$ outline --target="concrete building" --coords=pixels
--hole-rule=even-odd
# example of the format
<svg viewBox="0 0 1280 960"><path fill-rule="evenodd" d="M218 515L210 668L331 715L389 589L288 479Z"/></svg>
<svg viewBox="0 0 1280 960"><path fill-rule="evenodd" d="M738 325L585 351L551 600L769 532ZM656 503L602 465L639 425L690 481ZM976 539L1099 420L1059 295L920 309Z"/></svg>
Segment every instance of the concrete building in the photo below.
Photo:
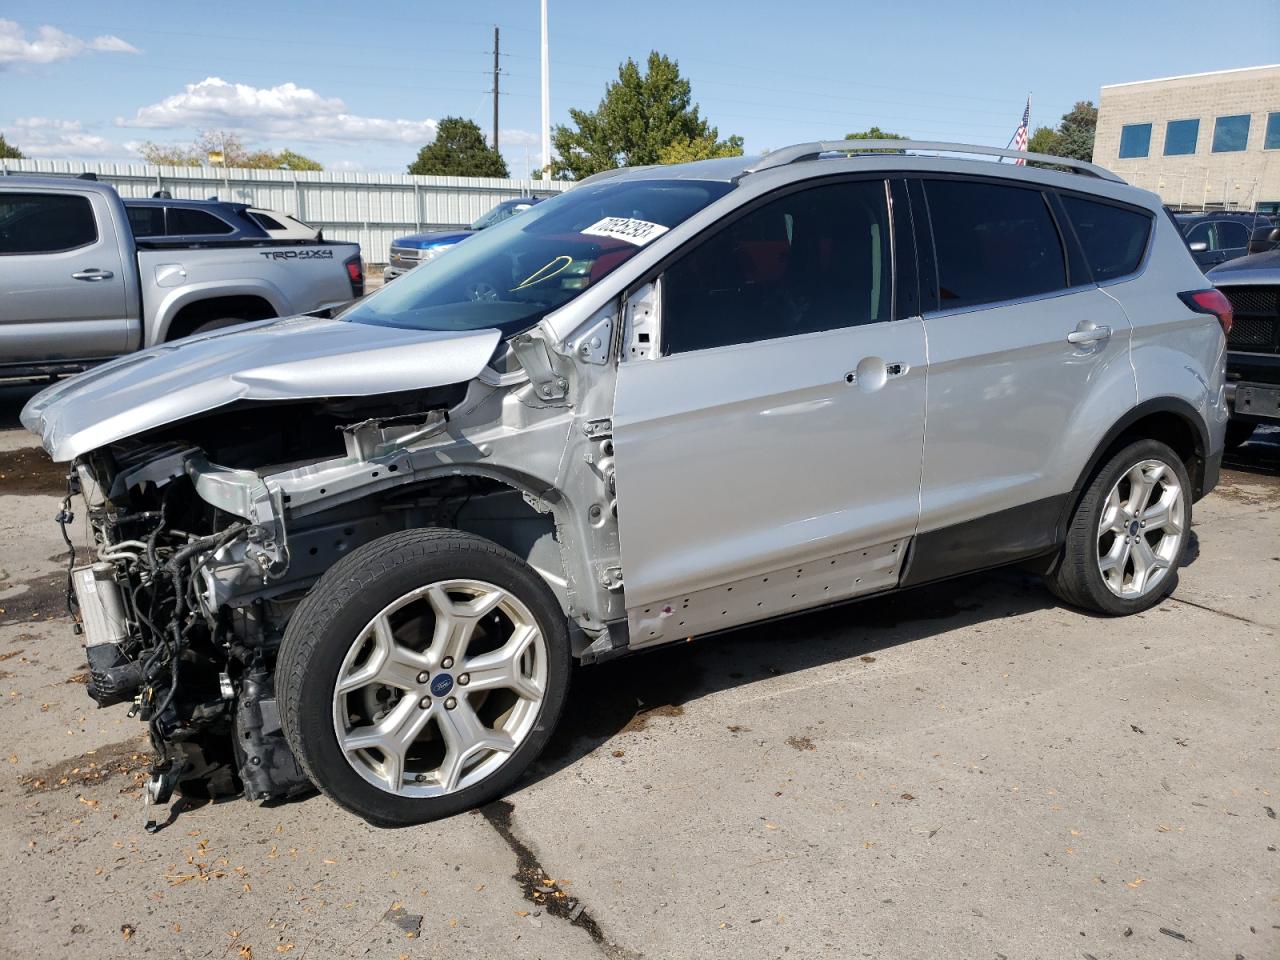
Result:
<svg viewBox="0 0 1280 960"><path fill-rule="evenodd" d="M1235 209L1280 212L1280 65L1237 69L1102 86L1093 159L1136 185L1157 192L1171 207L1189 209Z"/></svg>

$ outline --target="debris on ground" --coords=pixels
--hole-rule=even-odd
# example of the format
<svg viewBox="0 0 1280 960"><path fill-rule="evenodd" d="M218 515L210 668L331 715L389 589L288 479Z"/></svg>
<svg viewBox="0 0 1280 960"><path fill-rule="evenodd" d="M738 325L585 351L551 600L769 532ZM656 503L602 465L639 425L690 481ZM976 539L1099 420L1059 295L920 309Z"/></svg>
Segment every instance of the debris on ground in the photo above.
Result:
<svg viewBox="0 0 1280 960"><path fill-rule="evenodd" d="M383 914L382 919L389 922L401 930L407 938L412 939L420 936L423 919L423 915L409 914L401 904L395 904Z"/></svg>

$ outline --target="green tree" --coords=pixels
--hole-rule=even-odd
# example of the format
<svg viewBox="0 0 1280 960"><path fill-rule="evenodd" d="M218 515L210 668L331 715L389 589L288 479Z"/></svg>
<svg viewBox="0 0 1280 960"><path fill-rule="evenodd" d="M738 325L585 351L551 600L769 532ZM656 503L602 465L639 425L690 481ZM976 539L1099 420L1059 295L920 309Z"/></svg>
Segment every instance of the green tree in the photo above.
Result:
<svg viewBox="0 0 1280 960"><path fill-rule="evenodd" d="M869 129L865 131L849 133L845 134L845 140L911 140L908 136L885 131L874 125ZM884 150L875 150L870 152L883 153L902 153L906 151Z"/></svg>
<svg viewBox="0 0 1280 960"><path fill-rule="evenodd" d="M739 156L743 154L743 137L734 135L722 141L718 140L712 135L698 139L683 139L667 145L660 150L658 162L665 165L717 158Z"/></svg>
<svg viewBox="0 0 1280 960"><path fill-rule="evenodd" d="M910 137L903 135L882 130L877 126L873 126L869 129L861 132L847 133L844 139L849 140L859 140L864 139L873 140L877 139L896 140L909 140Z"/></svg>
<svg viewBox="0 0 1280 960"><path fill-rule="evenodd" d="M195 141L189 144L158 144L148 141L136 148L146 162L163 165L198 167L210 164L209 155L221 155L219 166L258 169L322 170L322 166L317 161L288 149L277 152L261 149L250 151L237 133L223 130L207 130L199 133Z"/></svg>
<svg viewBox="0 0 1280 960"><path fill-rule="evenodd" d="M1080 101L1075 104L1071 111L1063 116L1057 131L1058 139L1056 155L1087 161L1092 159L1093 149L1098 113L1097 107L1090 101Z"/></svg>
<svg viewBox="0 0 1280 960"><path fill-rule="evenodd" d="M195 148L191 145L173 144L160 144L150 141L144 141L136 149L145 162L158 165L197 167L201 166L204 158L195 152Z"/></svg>
<svg viewBox="0 0 1280 960"><path fill-rule="evenodd" d="M278 152L263 150L256 151L247 155L236 165L256 169L285 169L297 171L318 171L323 170L323 166L317 161L289 149L285 149Z"/></svg>
<svg viewBox="0 0 1280 960"><path fill-rule="evenodd" d="M552 162L552 174L577 180L615 167L664 163L664 156L683 159L740 154L742 139L736 136L720 141L718 130L701 117L698 105L692 102L690 81L681 76L677 62L653 50L649 55L644 70L630 57L618 67L618 80L608 83L595 111L569 110L572 125L557 125L552 136L557 156Z"/></svg>
<svg viewBox="0 0 1280 960"><path fill-rule="evenodd" d="M1028 141L1028 151L1054 155L1059 155L1058 134L1051 128L1044 125L1035 129Z"/></svg>
<svg viewBox="0 0 1280 960"><path fill-rule="evenodd" d="M409 174L509 178L509 170L501 154L488 145L478 125L470 120L458 117L446 117L439 121L435 140L421 148L417 157L408 167Z"/></svg>
<svg viewBox="0 0 1280 960"><path fill-rule="evenodd" d="M18 147L7 142L3 134L4 133L0 133L0 159L23 159L26 157Z"/></svg>

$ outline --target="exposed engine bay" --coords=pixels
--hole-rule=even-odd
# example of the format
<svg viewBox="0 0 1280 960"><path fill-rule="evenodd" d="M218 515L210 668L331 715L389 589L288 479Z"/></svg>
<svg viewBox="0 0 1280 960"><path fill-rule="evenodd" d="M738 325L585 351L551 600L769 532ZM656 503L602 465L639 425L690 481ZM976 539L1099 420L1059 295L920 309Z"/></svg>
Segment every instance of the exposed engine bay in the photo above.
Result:
<svg viewBox="0 0 1280 960"><path fill-rule="evenodd" d="M503 344L484 374L470 382L373 396L275 402L242 401L91 450L74 460L60 520L68 545L86 518L96 556L71 555L68 596L86 645L90 696L101 706L131 702L130 714L147 723L155 756L145 800L164 805L174 794L201 799L236 794L255 801L283 799L313 789L285 740L274 687L275 658L290 616L315 581L345 553L387 534L412 528L447 527L482 534L526 559L553 586L574 626L575 647L582 660L597 659L624 645L616 628L624 613L619 582L611 585L599 571L617 568L617 544L609 430L585 425L592 404L568 404L568 380L546 367L560 387L554 390L525 373L514 348ZM595 508L572 511L562 492L566 482ZM564 543L590 541L592 553L571 555Z"/></svg>

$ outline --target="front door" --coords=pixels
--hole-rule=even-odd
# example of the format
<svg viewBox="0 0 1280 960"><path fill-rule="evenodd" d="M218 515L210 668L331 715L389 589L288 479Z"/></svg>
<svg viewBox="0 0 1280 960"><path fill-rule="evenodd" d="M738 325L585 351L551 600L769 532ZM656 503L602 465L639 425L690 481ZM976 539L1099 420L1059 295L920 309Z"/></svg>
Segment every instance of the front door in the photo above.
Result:
<svg viewBox="0 0 1280 960"><path fill-rule="evenodd" d="M916 528L925 400L925 340L919 316L895 320L889 208L883 179L853 179L796 189L760 202L687 252L662 274L658 344L653 356L620 363L613 419L622 568L633 646L702 633L895 585L906 542Z"/></svg>
<svg viewBox="0 0 1280 960"><path fill-rule="evenodd" d="M0 291L0 364L13 362L90 359L114 356L127 349L129 332L125 271L137 268L124 261L105 198L101 195L56 191L5 191L0 192Z"/></svg>

